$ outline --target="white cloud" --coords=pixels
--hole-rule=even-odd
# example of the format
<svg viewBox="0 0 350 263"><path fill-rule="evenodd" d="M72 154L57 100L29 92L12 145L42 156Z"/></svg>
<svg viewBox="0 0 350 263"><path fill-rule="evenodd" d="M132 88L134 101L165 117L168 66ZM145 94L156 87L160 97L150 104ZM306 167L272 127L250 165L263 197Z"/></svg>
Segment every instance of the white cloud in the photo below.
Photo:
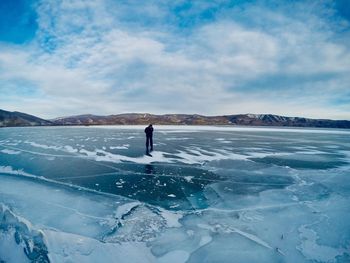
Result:
<svg viewBox="0 0 350 263"><path fill-rule="evenodd" d="M39 29L36 40L30 45L19 47L0 47L0 66L5 64L0 73L0 82L21 79L34 83L40 96L34 98L5 93L0 105L5 108L24 111L44 117L52 117L84 113L109 114L121 112L151 112L155 113L186 112L205 114L222 114L250 112L258 112L317 117L350 118L350 108L330 103L343 95L349 96L350 56L349 47L341 41L334 41L335 35L331 26L323 27L325 19L308 10L297 15L284 8L274 10L258 5L247 6L243 9L228 9L211 21L196 25L184 33L173 24L167 24L167 19L173 16L164 3L152 2L142 5L135 2L112 3L107 0L80 1L46 1L38 6L39 18ZM291 5L301 11L302 6ZM251 18L251 24L242 18ZM326 10L322 5L316 10Z"/></svg>

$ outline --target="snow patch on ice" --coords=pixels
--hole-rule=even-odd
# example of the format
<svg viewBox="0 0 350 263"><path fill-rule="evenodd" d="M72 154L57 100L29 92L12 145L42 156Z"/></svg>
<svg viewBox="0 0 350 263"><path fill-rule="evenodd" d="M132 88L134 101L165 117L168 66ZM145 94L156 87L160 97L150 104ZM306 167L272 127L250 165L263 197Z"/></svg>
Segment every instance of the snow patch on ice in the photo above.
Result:
<svg viewBox="0 0 350 263"><path fill-rule="evenodd" d="M172 155L174 155L181 158L180 160L176 159L179 163L180 162L188 164L202 164L206 162L214 161L219 160L225 160L229 159L238 160L247 160L248 156L234 153L224 150L208 151L198 147L190 147L192 148L187 148L186 151L179 151L176 153Z"/></svg>
<svg viewBox="0 0 350 263"><path fill-rule="evenodd" d="M41 144L34 142L28 141L24 141L24 143L29 144L34 147L39 148L46 149L61 150L62 147L56 146L50 146L45 144Z"/></svg>
<svg viewBox="0 0 350 263"><path fill-rule="evenodd" d="M9 149L4 149L0 151L1 152L5 154L14 155L20 154L21 152L20 151L16 151Z"/></svg>
<svg viewBox="0 0 350 263"><path fill-rule="evenodd" d="M214 140L221 142L219 143L232 143L232 141L230 141L224 138L218 138Z"/></svg>
<svg viewBox="0 0 350 263"><path fill-rule="evenodd" d="M192 138L184 137L167 137L169 138L165 138L165 140L170 141L179 141L188 140Z"/></svg>
<svg viewBox="0 0 350 263"><path fill-rule="evenodd" d="M114 149L129 149L130 145L128 144L124 144L120 146L110 146L109 148L113 150Z"/></svg>
<svg viewBox="0 0 350 263"><path fill-rule="evenodd" d="M67 145L63 147L64 150L71 153L77 153L78 151L79 150L74 148L71 146Z"/></svg>
<svg viewBox="0 0 350 263"><path fill-rule="evenodd" d="M18 170L14 170L11 166L0 166L0 173L12 174L25 176L30 177L35 177L34 175L24 172L23 169Z"/></svg>
<svg viewBox="0 0 350 263"><path fill-rule="evenodd" d="M169 158L166 158L164 155L168 153L158 151L154 151L152 152L152 156L148 156L146 155L138 157L132 157L118 154L114 154L106 151L97 149L98 150L93 151L89 151L85 149L81 149L79 152L97 161L103 161L116 163L125 162L130 162L144 164L148 164L156 162L170 163L173 161Z"/></svg>
<svg viewBox="0 0 350 263"><path fill-rule="evenodd" d="M195 176L185 176L183 177L187 182L191 182L194 177Z"/></svg>

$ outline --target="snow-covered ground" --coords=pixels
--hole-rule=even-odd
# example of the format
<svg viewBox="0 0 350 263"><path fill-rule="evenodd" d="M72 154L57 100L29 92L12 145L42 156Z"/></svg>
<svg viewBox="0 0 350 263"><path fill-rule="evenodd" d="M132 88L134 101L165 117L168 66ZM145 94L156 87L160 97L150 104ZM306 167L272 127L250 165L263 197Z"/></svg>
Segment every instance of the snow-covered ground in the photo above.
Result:
<svg viewBox="0 0 350 263"><path fill-rule="evenodd" d="M0 129L0 262L198 262L350 262L350 131L318 129L282 129L260 128L155 126L153 157L144 156L144 127L104 126L100 127L60 127L12 128Z"/></svg>

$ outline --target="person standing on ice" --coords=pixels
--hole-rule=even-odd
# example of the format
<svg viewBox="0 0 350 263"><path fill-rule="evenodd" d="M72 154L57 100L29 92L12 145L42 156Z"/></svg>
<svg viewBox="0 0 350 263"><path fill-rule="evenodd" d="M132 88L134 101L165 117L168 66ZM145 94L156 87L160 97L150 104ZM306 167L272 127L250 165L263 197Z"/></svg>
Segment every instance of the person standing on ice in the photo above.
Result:
<svg viewBox="0 0 350 263"><path fill-rule="evenodd" d="M148 127L146 127L144 131L145 131L146 135L146 155L151 156L150 151L153 151L153 127L151 123Z"/></svg>

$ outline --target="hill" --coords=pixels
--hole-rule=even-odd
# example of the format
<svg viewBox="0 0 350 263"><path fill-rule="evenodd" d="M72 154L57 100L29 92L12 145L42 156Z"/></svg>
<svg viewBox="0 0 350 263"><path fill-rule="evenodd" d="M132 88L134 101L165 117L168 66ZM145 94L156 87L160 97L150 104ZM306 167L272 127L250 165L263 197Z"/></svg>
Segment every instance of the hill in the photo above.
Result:
<svg viewBox="0 0 350 263"><path fill-rule="evenodd" d="M61 117L50 120L45 120L32 115L19 112L11 112L0 109L0 127L23 126L46 126L55 125L59 126L64 125L147 125L151 123L158 125L231 125L250 126L305 127L332 128L350 128L350 121L345 120L314 119L299 117L290 117L268 114L243 114L233 115L211 116L207 116L195 114L173 114L157 115L146 113L129 113L113 115L103 116L89 114L65 117Z"/></svg>
<svg viewBox="0 0 350 263"><path fill-rule="evenodd" d="M298 127L339 128L350 128L350 121L344 120L312 119L297 117L290 117L268 114L246 114L234 115L212 116L206 116L194 114L174 114L156 115L145 113L129 113L127 114L111 115L105 116L89 115L81 115L54 119L53 122L57 125L146 125L150 123L161 125L232 125L255 126L275 126Z"/></svg>
<svg viewBox="0 0 350 263"><path fill-rule="evenodd" d="M0 127L4 127L23 126L36 126L51 125L54 124L50 121L39 118L35 116L19 112L11 112L3 110L0 109Z"/></svg>

